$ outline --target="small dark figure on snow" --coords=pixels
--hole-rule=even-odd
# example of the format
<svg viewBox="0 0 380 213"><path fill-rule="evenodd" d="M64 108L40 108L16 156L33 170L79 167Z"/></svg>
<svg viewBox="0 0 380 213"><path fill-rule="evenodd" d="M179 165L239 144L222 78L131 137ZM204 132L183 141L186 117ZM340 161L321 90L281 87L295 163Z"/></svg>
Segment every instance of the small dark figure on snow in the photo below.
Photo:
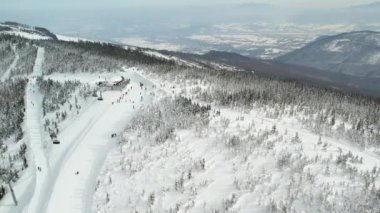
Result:
<svg viewBox="0 0 380 213"><path fill-rule="evenodd" d="M74 174L77 175L79 174L79 171L78 171Z"/></svg>

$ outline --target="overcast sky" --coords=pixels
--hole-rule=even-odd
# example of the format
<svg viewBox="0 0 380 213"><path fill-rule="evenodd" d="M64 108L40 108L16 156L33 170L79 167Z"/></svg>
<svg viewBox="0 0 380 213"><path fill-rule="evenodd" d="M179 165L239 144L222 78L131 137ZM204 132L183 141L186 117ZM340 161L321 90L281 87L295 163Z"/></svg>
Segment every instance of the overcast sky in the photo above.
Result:
<svg viewBox="0 0 380 213"><path fill-rule="evenodd" d="M99 9L103 8L114 9L122 8L143 7L173 7L193 5L200 6L205 5L224 4L228 3L232 4L245 3L267 3L281 6L297 8L307 8L311 9L320 8L328 8L345 7L353 5L370 3L376 0L188 0L184 1L180 0L0 0L1 7L4 9L22 10L23 9L87 9L85 8L94 9Z"/></svg>

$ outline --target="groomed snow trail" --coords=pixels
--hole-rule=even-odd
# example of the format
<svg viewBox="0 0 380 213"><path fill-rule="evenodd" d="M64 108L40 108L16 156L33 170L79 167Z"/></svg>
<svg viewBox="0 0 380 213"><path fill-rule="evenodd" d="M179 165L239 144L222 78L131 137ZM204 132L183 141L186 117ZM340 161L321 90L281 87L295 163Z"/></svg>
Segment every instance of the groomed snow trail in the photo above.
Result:
<svg viewBox="0 0 380 213"><path fill-rule="evenodd" d="M58 135L61 144L53 147L49 160L52 170L52 174L49 185L50 189L48 199L39 201L45 205L40 210L40 212L57 213L76 213L91 212L93 194L95 190L97 177L106 156L108 152L117 142L116 138L111 138L111 134L115 133L120 134L127 124L137 111L140 106L150 102L149 94L151 87L150 83L134 72L130 72L127 77L131 79L131 83L127 88L122 91L109 91L103 93L104 101L97 102L89 109ZM147 88L147 90L142 90L139 85L141 81ZM123 97L120 102L116 101L121 97Z"/></svg>
<svg viewBox="0 0 380 213"><path fill-rule="evenodd" d="M11 71L14 69L19 59L19 56L16 50L16 46L14 45L11 46L13 53L14 51L15 57L12 63L9 67L5 72L1 78L1 82L2 80L3 82L9 79Z"/></svg>
<svg viewBox="0 0 380 213"><path fill-rule="evenodd" d="M49 167L44 148L43 126L42 122L43 118L43 110L42 102L43 96L39 91L38 86L36 82L37 77L42 76L42 65L44 58L44 49L39 47L38 50L36 59L32 74L29 80L26 90L26 130L30 145L33 157L32 162L34 163L34 167L31 165L35 175L34 191L29 204L24 210L24 212L31 213L39 213L39 201L41 197L45 195L45 191L46 185L44 184L48 178L49 172ZM39 171L37 167L42 169Z"/></svg>

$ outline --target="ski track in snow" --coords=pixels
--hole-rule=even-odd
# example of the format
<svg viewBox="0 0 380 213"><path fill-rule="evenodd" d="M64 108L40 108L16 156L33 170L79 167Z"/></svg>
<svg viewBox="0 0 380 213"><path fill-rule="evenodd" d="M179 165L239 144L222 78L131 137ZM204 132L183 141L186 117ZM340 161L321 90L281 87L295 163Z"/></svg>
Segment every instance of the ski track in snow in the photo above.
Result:
<svg viewBox="0 0 380 213"><path fill-rule="evenodd" d="M16 46L14 45L11 46L11 47L15 55L15 57L12 63L9 67L5 72L1 78L1 82L2 80L3 82L9 79L11 71L14 69L19 59L19 55L16 50Z"/></svg>

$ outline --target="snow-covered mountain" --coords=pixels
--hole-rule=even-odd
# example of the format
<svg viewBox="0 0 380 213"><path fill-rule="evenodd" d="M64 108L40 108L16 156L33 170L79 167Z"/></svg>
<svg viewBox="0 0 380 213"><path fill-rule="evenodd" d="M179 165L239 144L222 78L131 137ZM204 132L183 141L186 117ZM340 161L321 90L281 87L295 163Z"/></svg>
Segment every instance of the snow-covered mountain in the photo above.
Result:
<svg viewBox="0 0 380 213"><path fill-rule="evenodd" d="M348 212L380 212L380 206L380 120L380 102L376 99L331 89L321 88L283 79L271 78L283 70L289 76L305 69L264 60L256 60L233 53L213 51L203 55L166 52L100 42L66 41L30 38L8 33L0 36L0 167L0 213L38 213L42 212L67 213L110 212ZM229 67L240 67L249 69L252 65L255 72L242 72ZM13 31L23 32L26 27L11 23ZM27 34L46 37L33 30Z"/></svg>
<svg viewBox="0 0 380 213"><path fill-rule="evenodd" d="M281 62L306 66L328 71L363 77L380 77L380 32L364 31L355 32L345 33L334 36L329 36L318 39L315 41L302 48L277 58Z"/></svg>

